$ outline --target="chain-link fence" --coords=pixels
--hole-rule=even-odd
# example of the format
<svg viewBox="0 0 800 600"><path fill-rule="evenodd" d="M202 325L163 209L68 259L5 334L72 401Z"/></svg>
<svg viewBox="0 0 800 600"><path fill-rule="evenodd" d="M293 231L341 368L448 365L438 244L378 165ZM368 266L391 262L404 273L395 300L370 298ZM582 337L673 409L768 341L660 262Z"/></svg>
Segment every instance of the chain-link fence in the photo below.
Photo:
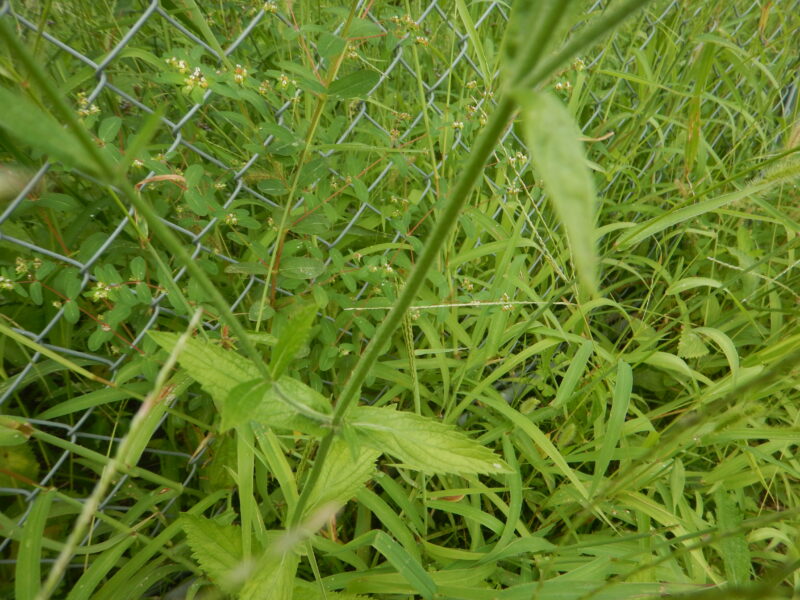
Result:
<svg viewBox="0 0 800 600"><path fill-rule="evenodd" d="M325 387L344 372L375 325L365 316L344 309L392 297L396 283L392 274L399 249L415 249L453 174L492 105L495 61L509 11L508 2L470 2L468 19L446 0L411 3L415 11L406 15L403 3L361 1L351 27L340 72L371 74L352 83L359 92L331 98L297 182L300 189L290 190L294 166L311 123L316 91L339 54L346 10L277 3L221 3L199 19L179 2L130 0L107 8L88 3L3 2L0 18L13 27L109 154L121 158L137 131L158 108L163 110L152 142L131 164L131 177L173 231L192 249L194 259L219 281L234 311L256 328L281 298L302 295L335 307L324 319L329 345L313 357L320 368L316 384ZM0 265L3 269L2 311L13 331L33 344L3 341L2 412L22 416L44 435L29 452L8 452L0 486L5 529L23 525L34 497L53 485L76 502L54 526L66 529L119 436L118 423L130 411L122 394L72 374L77 366L108 380L136 383L157 369L147 332L158 326L179 331L191 308L208 300L160 248L166 271L148 257L146 225L107 188L79 168L29 155L4 140L4 159L25 167L6 174L20 180L12 196L0 206ZM641 56L659 28L672 28L682 44L681 29L705 12L700 3L660 2L580 65L562 74L552 85L567 99L582 72L597 74L580 124L588 136L600 138L607 130L639 138L642 157L662 147L678 123L630 129L643 93ZM707 27L744 49L756 42L764 47L780 90L756 90L742 81L742 102L757 96L773 110L763 118L788 117L795 111L797 48L769 45L795 23L771 20L770 10L784 15L800 11L798 2L734 2L722 4ZM168 480L195 487L197 467L208 459L200 417L193 436L169 422L182 416L174 412L163 419L161 435L147 449L140 467ZM533 182L524 146L511 128L494 159L509 166L503 178L485 177L485 194L501 198L487 219L501 221L505 199L530 192ZM157 478L121 476L99 511L127 527L141 518L141 495L160 491ZM285 202L293 203L282 261L283 275L268 288L259 260L268 260ZM624 203L626 180L647 169L648 158L629 172L617 172L604 183ZM548 242L538 195L523 234ZM156 517L145 529L152 535L178 498L147 505ZM733 61L708 94L742 77ZM719 127L707 146L732 143L733 128ZM12 537L0 541L3 564L14 564ZM100 518L83 543L89 547L109 523ZM725 106L719 102L705 120L724 119ZM675 60L689 62L693 47L677 50ZM588 15L603 11L605 2L588 6ZM209 329L217 326L210 307ZM476 233L476 247L487 241Z"/></svg>

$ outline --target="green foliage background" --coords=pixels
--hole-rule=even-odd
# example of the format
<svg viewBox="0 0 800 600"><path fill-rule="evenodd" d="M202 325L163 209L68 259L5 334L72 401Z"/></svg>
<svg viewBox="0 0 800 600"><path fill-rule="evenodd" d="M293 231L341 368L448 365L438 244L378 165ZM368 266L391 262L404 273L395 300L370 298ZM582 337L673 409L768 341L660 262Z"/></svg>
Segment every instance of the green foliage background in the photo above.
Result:
<svg viewBox="0 0 800 600"><path fill-rule="evenodd" d="M415 300L360 390L361 403L446 425L478 459L510 466L510 474L478 475L487 471L438 459L430 446L414 444L419 456L367 449L363 430L338 435L329 460L353 480L325 479L342 511L290 543L297 551L272 555L311 470L324 426L291 413L281 429L261 396L250 398L264 417L251 430L245 415L222 408L233 383L218 390L178 354L184 374L160 382L158 372L197 309L203 308L202 338L219 350L216 367L240 385L261 377L212 297L118 190L107 186L90 153L69 134L56 107L9 45L0 56L0 286L3 419L0 451L1 575L6 596L33 594L65 542L105 466L125 457L108 476L110 488L56 596L152 598L180 585L202 597L285 588L286 597L391 598L627 598L718 589L722 597L787 597L797 588L798 290L797 262L798 202L797 2L654 3L545 81L536 100L517 91L522 111L497 147ZM503 2L377 2L360 6L354 18L337 2L258 3L165 1L158 3L13 2L0 20L17 36L98 147L170 227L246 328L248 341L276 379L285 376L305 408L326 415L408 277L512 74L529 28L506 22L511 9ZM605 12L601 5L576 2L546 50L547 56ZM562 148L549 104L555 98L580 128L587 167ZM163 401L136 429L130 423L154 386ZM262 576L245 583L225 578L249 556ZM33 31L32 25L65 43L72 53ZM311 494L311 507L326 499L322 483ZM576 185L584 171L590 179L574 204ZM516 3L520 23L536 12ZM123 455L116 443L132 431ZM223 62L213 55L235 43Z"/></svg>

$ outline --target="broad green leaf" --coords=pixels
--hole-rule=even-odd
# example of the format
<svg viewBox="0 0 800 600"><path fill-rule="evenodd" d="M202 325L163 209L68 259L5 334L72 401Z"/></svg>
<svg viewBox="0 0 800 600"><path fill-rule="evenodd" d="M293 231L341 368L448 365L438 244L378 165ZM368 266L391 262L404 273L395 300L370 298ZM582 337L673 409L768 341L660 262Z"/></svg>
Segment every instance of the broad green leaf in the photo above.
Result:
<svg viewBox="0 0 800 600"><path fill-rule="evenodd" d="M702 339L693 329L685 328L680 335L678 346L678 356L682 358L689 358L687 359L698 358L707 355L709 351Z"/></svg>
<svg viewBox="0 0 800 600"><path fill-rule="evenodd" d="M350 39L370 37L375 37L383 35L383 29L371 21L356 17L351 20L350 28L348 32ZM346 12L341 15L346 18Z"/></svg>
<svg viewBox="0 0 800 600"><path fill-rule="evenodd" d="M401 461L404 466L427 473L473 474L482 473L506 473L510 471L508 465L493 452L450 425L411 413L397 411L390 407L359 406L352 411L350 422L362 436L365 442Z"/></svg>
<svg viewBox="0 0 800 600"><path fill-rule="evenodd" d="M355 97L364 96L373 89L380 79L379 73L368 70L360 70L341 77L332 82L328 89L328 94L334 96L345 99Z"/></svg>
<svg viewBox="0 0 800 600"><path fill-rule="evenodd" d="M252 574L243 587L238 596L239 600L262 600L266 598L273 600L293 600L293 592L296 572L300 557L291 551L277 555L268 549L255 566Z"/></svg>
<svg viewBox="0 0 800 600"><path fill-rule="evenodd" d="M282 260L280 266L280 275L292 279L313 279L325 272L325 264L320 260L312 258L297 257L293 257Z"/></svg>
<svg viewBox="0 0 800 600"><path fill-rule="evenodd" d="M33 429L30 425L18 419L20 417L9 417L0 415L0 447L7 446L15 446L23 444L28 440Z"/></svg>
<svg viewBox="0 0 800 600"><path fill-rule="evenodd" d="M11 446L0 446L0 487L13 488L24 488L28 487L37 480L39 471L39 464L28 443Z"/></svg>
<svg viewBox="0 0 800 600"><path fill-rule="evenodd" d="M43 111L26 97L0 86L0 121L0 126L24 144L70 167L76 167L95 173L95 163L73 135L60 124L54 117Z"/></svg>
<svg viewBox="0 0 800 600"><path fill-rule="evenodd" d="M187 537L187 541L193 556L205 574L215 583L224 585L233 571L241 567L243 556L240 527L232 525L222 525L210 519L201 516L184 513L180 517L180 523Z"/></svg>
<svg viewBox="0 0 800 600"><path fill-rule="evenodd" d="M98 129L98 137L105 142L112 142L122 126L122 119L116 116L112 116L104 119L101 123Z"/></svg>
<svg viewBox="0 0 800 600"><path fill-rule="evenodd" d="M249 360L232 350L227 350L214 343L194 338L189 338L178 357L178 362L187 372L196 381L210 394L219 407L224 404L230 391L240 383L262 378L258 370ZM162 332L148 332L152 339L168 352L172 352L181 334Z"/></svg>
<svg viewBox="0 0 800 600"><path fill-rule="evenodd" d="M346 43L345 39L328 32L322 32L319 37L317 43L317 50L322 57L328 59L333 58L340 54L344 50Z"/></svg>
<svg viewBox="0 0 800 600"><path fill-rule="evenodd" d="M280 332L272 352L270 365L273 378L278 379L286 370L299 351L307 342L316 313L316 305L305 305L288 316L288 321Z"/></svg>
<svg viewBox="0 0 800 600"><path fill-rule="evenodd" d="M210 461L206 458L203 471L203 476L200 480L203 490L207 493L212 493L218 490L232 490L235 485L235 481L230 472L235 471L237 463L236 440L230 435L217 436L206 454L211 456Z"/></svg>
<svg viewBox="0 0 800 600"><path fill-rule="evenodd" d="M55 490L47 490L41 492L36 498L24 524L22 535L16 560L15 577L15 598L34 598L38 593L41 582L41 553L43 536L52 501L55 495Z"/></svg>
<svg viewBox="0 0 800 600"><path fill-rule="evenodd" d="M597 489L611 461L613 451L617 446L622 434L622 429L629 406L633 380L632 369L626 362L619 360L617 368L616 380L610 413L603 437L595 466L590 492L592 496Z"/></svg>
<svg viewBox="0 0 800 600"><path fill-rule="evenodd" d="M375 462L382 452L367 446L354 447L342 439L335 439L332 443L328 456L325 460L324 467L309 496L307 509L305 514L309 515L326 504L333 504L337 509L358 493L361 488L372 478L375 472Z"/></svg>
<svg viewBox="0 0 800 600"><path fill-rule="evenodd" d="M268 272L268 267L260 262L241 262L229 265L224 268L226 273L234 274L257 275L266 275Z"/></svg>
<svg viewBox="0 0 800 600"><path fill-rule="evenodd" d="M278 381L266 382L260 378L244 382L233 388L221 407L222 421L220 430L224 431L252 421L274 429L296 430L320 436L325 432L321 424L329 420L330 406L325 397L301 382L288 376L283 376Z"/></svg>
<svg viewBox="0 0 800 600"><path fill-rule="evenodd" d="M536 169L553 206L566 232L577 277L583 288L593 296L597 290L597 257L594 232L596 201L594 185L579 138L582 133L562 102L550 93L536 92L521 92L516 96L522 108L524 132Z"/></svg>

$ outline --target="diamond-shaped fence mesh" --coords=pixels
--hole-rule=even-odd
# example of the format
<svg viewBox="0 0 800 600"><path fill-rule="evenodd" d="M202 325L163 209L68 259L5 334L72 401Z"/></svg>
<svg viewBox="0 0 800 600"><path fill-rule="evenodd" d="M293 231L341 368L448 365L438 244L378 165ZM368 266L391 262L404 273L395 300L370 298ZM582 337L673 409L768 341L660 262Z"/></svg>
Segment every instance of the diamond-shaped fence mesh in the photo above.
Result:
<svg viewBox="0 0 800 600"><path fill-rule="evenodd" d="M317 350L309 376L320 389L342 380L376 323L369 313L344 309L390 301L438 206L492 105L498 74L493 71L509 12L508 2L468 2L479 48L450 0L405 3L361 1L350 28L341 66L337 64L347 10L332 3L261 4L242 2L207 4L203 20L165 0L101 3L28 1L2 3L0 19L11 25L110 156L120 158L150 114L163 109L154 137L130 167L130 177L168 225L192 250L193 258L219 283L233 310L255 329L282 300L303 296L329 308L322 319L324 347ZM53 486L72 502L53 526L67 531L132 411L124 394L75 374L77 366L107 380L127 382L144 393L158 366L148 330L182 330L193 308L209 299L148 235L145 222L114 191L73 165L45 160L2 139L2 160L24 166L6 174L19 184L0 206L0 263L3 322L32 344L2 341L1 412L23 417L42 434L24 451L6 455L0 485L3 529L23 526L35 496ZM607 174L600 192L625 202L627 185L682 131L683 123L659 123L657 113L642 119L654 96L676 94L689 105L688 90L659 89L647 83L646 54L657 59L662 50L649 47L658 28L671 28L680 47L662 49L672 60L689 64L696 49L681 35L703 11L700 3L658 2L604 45L550 83L567 101L573 93L589 94L579 121L588 138L636 137L639 149L629 168ZM794 114L798 49L770 43L798 24L784 16L800 12L800 3L783 0L778 11L763 2L724 2L704 27L722 43L747 49L758 45L762 54L730 53L741 61L756 60L777 80L770 89L756 89L732 60L707 95L736 88L739 98L723 98L703 117L712 127L707 147L746 145L749 140L735 139L738 124L749 117L726 109L726 100L769 108L754 114L765 123ZM195 474L208 458L202 425L209 417L202 399L192 395L162 421L135 474L119 476L84 544L126 531L150 514L139 533L156 536L178 497L168 493L162 501L142 501L176 482L193 489L205 489ZM465 224L480 261L494 223L502 223L512 199L526 198L528 218L524 233L544 250L552 224L534 181L524 146L511 128L495 153L476 202L483 215ZM316 95L333 66L355 89L330 97L293 191L296 164L313 121ZM268 261L285 203L292 202L286 241L281 250L281 276L267 283L263 261ZM0 562L14 564L12 537L0 540ZM475 290L468 298L499 301L486 280L484 297ZM388 382L374 394L401 394L403 386ZM606 2L587 3L586 15L603 12ZM208 304L206 328L218 329L213 307ZM195 419L189 428L174 424L190 414ZM442 280L440 297L447 296L453 283ZM659 177L670 182L677 174L665 171ZM3 60L6 80L13 63Z"/></svg>

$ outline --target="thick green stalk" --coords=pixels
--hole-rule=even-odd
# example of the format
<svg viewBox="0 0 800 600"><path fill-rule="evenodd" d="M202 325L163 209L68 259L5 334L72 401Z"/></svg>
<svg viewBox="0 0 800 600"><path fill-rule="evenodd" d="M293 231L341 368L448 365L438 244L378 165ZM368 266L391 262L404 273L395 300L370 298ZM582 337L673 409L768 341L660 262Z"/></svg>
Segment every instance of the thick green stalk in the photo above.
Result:
<svg viewBox="0 0 800 600"><path fill-rule="evenodd" d="M290 524L295 527L302 518L308 497L320 475L333 440L347 411L354 402L365 379L416 296L444 242L457 220L459 214L482 174L484 167L512 116L516 106L511 94L504 94L486 126L478 138L444 209L430 234L411 274L386 318L381 323L370 341L338 398L333 415L331 432L322 439L315 461L293 513Z"/></svg>
<svg viewBox="0 0 800 600"><path fill-rule="evenodd" d="M516 60L513 80L505 89L488 123L477 140L445 207L429 236L414 269L386 318L382 321L361 357L337 400L331 424L331 432L322 440L315 460L289 524L296 527L302 517L309 496L322 471L331 444L348 410L358 397L361 386L414 299L442 245L455 224L461 210L482 174L485 166L517 106L513 96L520 88L540 84L555 68L599 39L603 34L607 34L625 18L651 0L629 0L617 10L601 18L581 32L553 57L537 68L538 63L556 24L566 10L565 3L549 3L540 25L536 29L537 34ZM531 74L520 68L521 64L531 70Z"/></svg>

